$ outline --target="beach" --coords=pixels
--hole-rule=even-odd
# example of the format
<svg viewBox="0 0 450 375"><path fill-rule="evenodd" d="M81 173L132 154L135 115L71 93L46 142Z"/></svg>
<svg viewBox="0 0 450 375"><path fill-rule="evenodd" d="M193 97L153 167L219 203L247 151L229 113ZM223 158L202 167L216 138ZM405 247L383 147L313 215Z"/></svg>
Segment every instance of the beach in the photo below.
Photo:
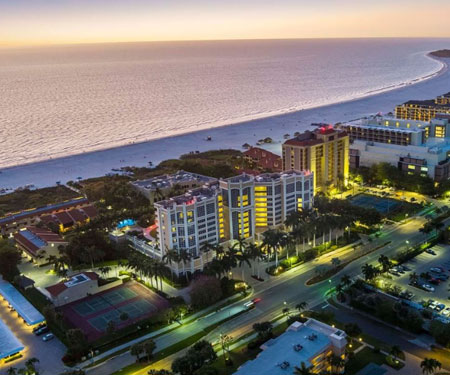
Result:
<svg viewBox="0 0 450 375"><path fill-rule="evenodd" d="M312 123L333 123L348 121L380 112L387 113L394 110L395 105L411 99L430 99L450 91L450 72L448 68L450 59L438 59L444 64L439 72L429 77L423 77L414 82L382 92L367 93L364 97L344 102L282 114L180 135L98 151L86 153L3 169L0 170L0 189L14 189L21 186L32 185L39 187L53 186L58 182L64 183L70 180L84 179L112 173L112 169L116 169L127 166L148 166L151 161L154 166L162 161L194 151L202 151L232 148L241 150L244 143L255 145L260 138L271 137L274 143L263 146L280 155L285 133L292 136L294 132L301 132L311 128Z"/></svg>

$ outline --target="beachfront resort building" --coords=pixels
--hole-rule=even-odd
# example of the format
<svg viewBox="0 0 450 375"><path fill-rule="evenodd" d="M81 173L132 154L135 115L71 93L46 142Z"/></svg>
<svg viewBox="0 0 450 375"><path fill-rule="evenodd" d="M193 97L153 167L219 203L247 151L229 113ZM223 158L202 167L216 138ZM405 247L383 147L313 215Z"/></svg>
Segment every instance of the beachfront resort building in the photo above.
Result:
<svg viewBox="0 0 450 375"><path fill-rule="evenodd" d="M175 190L179 193L195 188L203 186L205 184L211 184L217 181L217 179L190 172L180 170L173 174L161 175L149 179L133 181L131 184L135 189L146 197L152 204L156 201L162 200L176 194L172 194Z"/></svg>
<svg viewBox="0 0 450 375"><path fill-rule="evenodd" d="M318 128L313 131L307 131L295 137L284 142L282 148L283 166L283 170L290 170L309 171L313 173L314 179L315 193L320 191L324 192L331 188L347 184L349 169L349 138L346 132L335 128L331 125L317 124Z"/></svg>
<svg viewBox="0 0 450 375"><path fill-rule="evenodd" d="M395 117L399 119L417 120L424 121L429 121L435 118L440 114L446 114L450 115L450 92L443 95L439 96L433 100L411 100L404 103L396 106L395 111Z"/></svg>
<svg viewBox="0 0 450 375"><path fill-rule="evenodd" d="M256 167L262 171L281 172L282 170L282 159L280 156L262 148L256 147L251 147L243 153L246 160L250 161L256 165Z"/></svg>
<svg viewBox="0 0 450 375"><path fill-rule="evenodd" d="M159 245L147 254L161 259L168 250L187 251L192 259L189 265L184 264L174 265L176 272L193 271L200 269L213 258L214 253L205 248L205 244L216 244L232 240L244 239L255 240L259 234L270 228L276 227L284 223L289 214L300 209L312 207L314 191L313 174L309 172L288 171L280 173L269 173L256 176L244 174L221 180L217 183L192 190L182 195L155 203L158 226Z"/></svg>
<svg viewBox="0 0 450 375"><path fill-rule="evenodd" d="M347 344L346 333L343 331L313 319L309 319L305 323L295 322L288 327L285 332L276 338L268 341L261 346L262 351L255 359L248 361L238 368L234 375L288 375L295 374L295 367L301 367L301 363L313 373L317 374L328 371L327 373L343 373L344 368L331 368L329 358L333 355L346 360L345 349Z"/></svg>
<svg viewBox="0 0 450 375"><path fill-rule="evenodd" d="M350 135L350 164L353 169L362 166L370 166L376 163L386 162L407 173L430 177L438 181L443 181L450 178L450 115L439 115L430 121L408 120L403 120L391 117L375 116L338 125Z"/></svg>

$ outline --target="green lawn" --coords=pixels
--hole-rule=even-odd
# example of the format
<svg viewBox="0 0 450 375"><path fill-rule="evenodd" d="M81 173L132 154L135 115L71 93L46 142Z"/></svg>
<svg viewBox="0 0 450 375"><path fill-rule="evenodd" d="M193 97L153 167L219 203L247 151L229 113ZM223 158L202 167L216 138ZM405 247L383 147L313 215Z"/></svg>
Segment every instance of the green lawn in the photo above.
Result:
<svg viewBox="0 0 450 375"><path fill-rule="evenodd" d="M351 375L355 374L367 365L372 362L380 365L385 364L385 356L381 353L376 353L371 349L366 347L356 354L355 357L347 362L345 374L347 375Z"/></svg>

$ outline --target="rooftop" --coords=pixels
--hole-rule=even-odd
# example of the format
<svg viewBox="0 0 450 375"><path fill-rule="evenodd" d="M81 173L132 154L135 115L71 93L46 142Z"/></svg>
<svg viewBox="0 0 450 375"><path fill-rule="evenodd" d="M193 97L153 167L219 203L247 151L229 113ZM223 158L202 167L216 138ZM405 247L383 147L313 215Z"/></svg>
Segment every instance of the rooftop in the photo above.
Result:
<svg viewBox="0 0 450 375"><path fill-rule="evenodd" d="M29 325L34 325L43 322L45 319L43 315L11 284L8 282L0 279L0 293L3 297L18 313L25 321Z"/></svg>
<svg viewBox="0 0 450 375"><path fill-rule="evenodd" d="M331 344L330 335L345 335L345 333L322 323L310 319L304 324L296 322L291 325L285 332L275 339L270 340L262 346L263 350L256 359L249 361L242 365L234 375L290 375L294 373L294 368L304 362L307 367L311 365L310 360L322 352Z"/></svg>
<svg viewBox="0 0 450 375"><path fill-rule="evenodd" d="M219 191L217 185L213 185L209 187L203 187L191 190L184 194L179 196L172 197L166 200L160 201L155 203L155 205L163 207L167 209L175 205L190 205L215 196L218 195Z"/></svg>
<svg viewBox="0 0 450 375"><path fill-rule="evenodd" d="M338 138L343 137L347 135L345 131L336 128L331 125L321 124L311 124L314 126L318 126L318 128L313 131L308 130L302 133L295 137L284 142L284 144L288 145L305 146L311 146L323 143L324 141L324 136L335 134Z"/></svg>
<svg viewBox="0 0 450 375"><path fill-rule="evenodd" d="M203 184L210 183L217 179L210 177L194 173L183 171L181 170L173 174L157 176L149 179L143 180L139 180L132 182L133 185L142 188L153 191L159 189L170 187L185 182L197 181L199 184Z"/></svg>
<svg viewBox="0 0 450 375"><path fill-rule="evenodd" d="M90 280L98 280L98 275L94 272L84 272L73 275L68 281L58 283L48 287L46 289L52 296L56 297L60 294L67 289L81 284Z"/></svg>
<svg viewBox="0 0 450 375"><path fill-rule="evenodd" d="M239 175L230 177L222 180L223 181L225 181L231 183L248 182L253 180L255 178L251 175L249 175L245 173Z"/></svg>
<svg viewBox="0 0 450 375"><path fill-rule="evenodd" d="M266 173L260 174L254 177L255 182L268 182L280 180L286 177L293 176L306 176L311 174L310 172L306 171L301 171L289 170L291 171L287 171L276 173Z"/></svg>
<svg viewBox="0 0 450 375"><path fill-rule="evenodd" d="M23 345L16 337L11 331L7 325L0 319L0 359L2 359L9 356L19 352L24 349Z"/></svg>
<svg viewBox="0 0 450 375"><path fill-rule="evenodd" d="M53 212L59 210L67 209L72 207L87 204L90 202L85 198L81 197L72 200L53 204L16 213L7 215L1 218L0 219L0 226L4 225L29 217L38 216Z"/></svg>
<svg viewBox="0 0 450 375"><path fill-rule="evenodd" d="M50 243L64 243L65 241L62 237L46 229L34 227L30 227L15 233L14 237L15 241L28 251L36 255L37 251L43 247L47 246Z"/></svg>

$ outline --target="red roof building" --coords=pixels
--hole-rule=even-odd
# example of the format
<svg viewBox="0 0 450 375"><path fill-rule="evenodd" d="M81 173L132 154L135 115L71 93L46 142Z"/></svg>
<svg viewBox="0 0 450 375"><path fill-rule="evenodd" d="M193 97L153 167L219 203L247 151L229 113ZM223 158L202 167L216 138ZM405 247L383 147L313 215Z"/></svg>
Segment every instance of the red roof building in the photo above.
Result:
<svg viewBox="0 0 450 375"><path fill-rule="evenodd" d="M26 252L30 256L35 259L39 258L41 256L58 255L58 246L67 244L67 242L59 235L43 228L30 227L14 234L16 245L19 249Z"/></svg>
<svg viewBox="0 0 450 375"><path fill-rule="evenodd" d="M282 158L278 155L264 149L256 147L252 147L243 153L245 156L250 159L262 170L268 170L276 172L282 172Z"/></svg>

